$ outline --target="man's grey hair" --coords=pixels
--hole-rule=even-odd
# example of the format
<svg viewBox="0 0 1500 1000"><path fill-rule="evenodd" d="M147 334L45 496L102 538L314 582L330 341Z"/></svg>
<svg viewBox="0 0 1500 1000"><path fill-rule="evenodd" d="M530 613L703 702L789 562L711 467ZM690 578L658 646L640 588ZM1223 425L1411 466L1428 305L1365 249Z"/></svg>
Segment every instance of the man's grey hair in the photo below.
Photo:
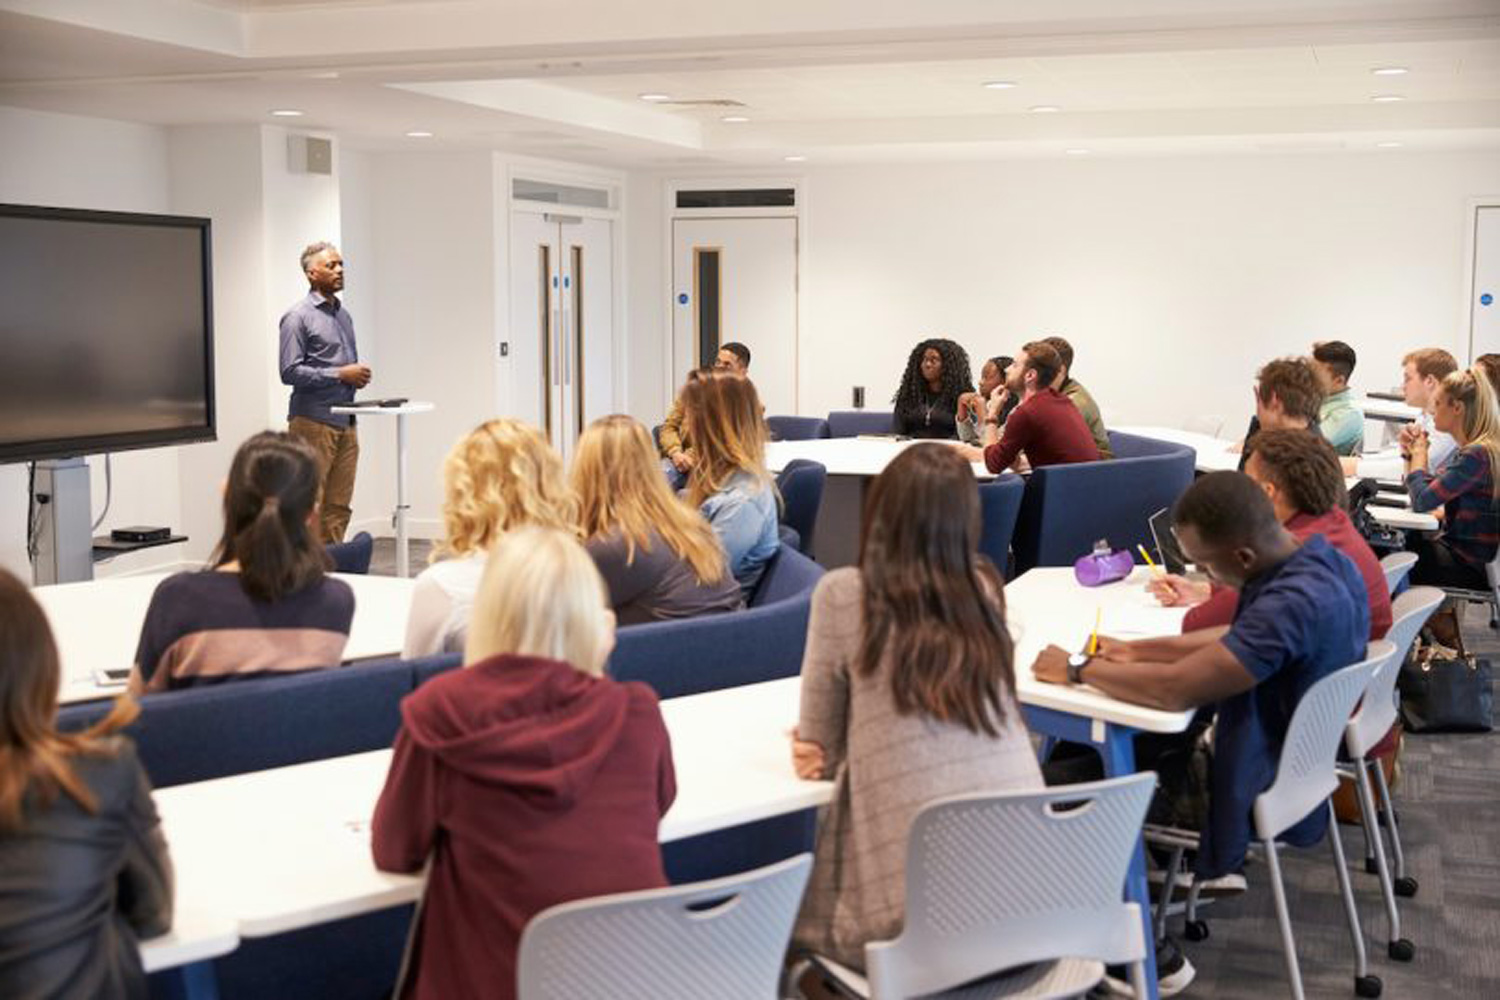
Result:
<svg viewBox="0 0 1500 1000"><path fill-rule="evenodd" d="M329 250L337 251L337 247L332 242L320 241L309 245L301 252L300 263L305 274L308 270L310 262L317 256L323 252Z"/></svg>

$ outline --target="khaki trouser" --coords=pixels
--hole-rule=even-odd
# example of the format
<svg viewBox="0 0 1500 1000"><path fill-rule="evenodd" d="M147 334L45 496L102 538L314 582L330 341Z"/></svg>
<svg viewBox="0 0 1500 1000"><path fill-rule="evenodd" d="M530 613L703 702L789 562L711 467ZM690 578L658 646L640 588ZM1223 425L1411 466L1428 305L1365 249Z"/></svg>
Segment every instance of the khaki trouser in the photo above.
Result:
<svg viewBox="0 0 1500 1000"><path fill-rule="evenodd" d="M352 513L350 505L354 486L359 449L356 427L352 424L346 428L338 428L304 417L297 416L290 419L288 431L291 436L310 445L319 456L322 477L321 528L324 542L335 543L343 540Z"/></svg>

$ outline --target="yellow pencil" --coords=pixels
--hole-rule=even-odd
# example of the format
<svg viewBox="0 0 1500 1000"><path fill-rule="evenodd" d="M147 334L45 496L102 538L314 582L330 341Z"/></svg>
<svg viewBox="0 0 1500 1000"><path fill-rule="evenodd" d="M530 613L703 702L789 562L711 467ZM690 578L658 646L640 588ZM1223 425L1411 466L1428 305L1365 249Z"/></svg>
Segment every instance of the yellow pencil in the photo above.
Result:
<svg viewBox="0 0 1500 1000"><path fill-rule="evenodd" d="M1143 545L1138 543L1137 547L1144 558L1148 566L1154 574L1159 575L1163 572L1161 568L1157 566L1147 550L1145 549Z"/></svg>
<svg viewBox="0 0 1500 1000"><path fill-rule="evenodd" d="M1102 615L1102 605L1096 608L1096 623L1091 638L1088 653L1091 656L1096 655L1098 646L1099 633Z"/></svg>

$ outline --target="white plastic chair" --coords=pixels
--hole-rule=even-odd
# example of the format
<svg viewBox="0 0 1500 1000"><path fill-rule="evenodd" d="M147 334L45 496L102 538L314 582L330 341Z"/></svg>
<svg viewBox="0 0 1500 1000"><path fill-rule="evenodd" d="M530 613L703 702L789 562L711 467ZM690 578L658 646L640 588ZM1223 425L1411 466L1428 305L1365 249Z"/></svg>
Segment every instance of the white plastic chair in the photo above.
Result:
<svg viewBox="0 0 1500 1000"><path fill-rule="evenodd" d="M618 894L560 904L535 915L523 931L518 954L518 1000L576 1000L583 997L649 997L653 1000L698 1000L709 996L731 1000L775 1000L784 959L811 864L811 855L805 853L755 871L688 885Z"/></svg>
<svg viewBox="0 0 1500 1000"><path fill-rule="evenodd" d="M1402 551L1390 553L1380 560L1380 565L1385 576L1389 593L1394 594L1397 588L1405 579L1418 560L1418 556L1411 552Z"/></svg>
<svg viewBox="0 0 1500 1000"><path fill-rule="evenodd" d="M1088 991L1104 977L1104 963L1129 965L1136 997L1145 997L1145 937L1139 905L1121 901L1125 879L1155 783L1153 772L1039 791L954 796L930 803L914 819L907 846L905 924L897 939L866 944L867 977L823 957L813 961L845 995L873 1000L922 997L975 1000L1022 995L1029 997L1075 996Z"/></svg>
<svg viewBox="0 0 1500 1000"><path fill-rule="evenodd" d="M1388 919L1388 956L1399 961L1410 961L1416 951L1411 941L1402 938L1396 896L1415 896L1417 882L1405 875L1404 858L1388 785L1378 760L1368 757L1397 720L1396 685L1400 670L1420 629L1445 598L1441 590L1434 587L1413 587L1392 602L1393 622L1385 637L1394 647L1391 656L1376 668L1358 710L1346 724L1344 740L1348 761L1338 764L1339 778L1355 782L1367 846L1366 868L1378 874ZM1388 866L1379 822L1383 811L1396 864L1395 880ZM1372 772L1381 798L1377 811L1370 778Z"/></svg>
<svg viewBox="0 0 1500 1000"><path fill-rule="evenodd" d="M1305 1000L1275 839L1318 808L1327 808L1331 824L1327 836L1338 870L1338 879L1355 956L1355 991L1361 997L1379 997L1383 985L1378 977L1368 973L1367 958L1331 797L1338 784L1336 757L1348 721L1378 666L1395 654L1395 646L1385 639L1368 643L1366 659L1320 679L1305 692L1294 711L1285 736L1274 782L1253 802L1253 832L1269 869L1291 994L1294 1000ZM1185 831L1147 827L1147 840L1176 848L1162 895L1163 909L1173 890L1177 865L1183 848L1197 848L1198 834ZM1196 879L1187 897L1187 939L1200 940L1207 936L1207 927L1195 917L1201 883Z"/></svg>

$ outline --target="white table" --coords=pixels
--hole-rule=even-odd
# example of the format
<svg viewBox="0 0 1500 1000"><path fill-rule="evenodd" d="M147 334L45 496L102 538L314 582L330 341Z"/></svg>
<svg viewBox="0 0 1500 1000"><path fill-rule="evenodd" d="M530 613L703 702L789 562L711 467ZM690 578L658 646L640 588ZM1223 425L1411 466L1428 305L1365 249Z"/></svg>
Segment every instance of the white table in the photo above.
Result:
<svg viewBox="0 0 1500 1000"><path fill-rule="evenodd" d="M766 447L767 468L774 474L796 459L812 460L824 464L828 475L816 522L814 543L816 559L825 567L832 568L854 564L857 560L864 498L869 482L883 471L892 459L903 450L919 443L950 447L949 443L874 437L861 437L769 442ZM988 481L996 478L981 461L971 463L977 481Z"/></svg>
<svg viewBox="0 0 1500 1000"><path fill-rule="evenodd" d="M392 416L396 418L397 438L397 473L396 480L397 492L393 523L396 535L397 576L405 578L409 575L409 563L407 515L410 506L407 501L406 485L408 466L408 448L407 417L413 414L430 412L435 409L435 403L418 401L405 403L398 406L382 407L334 406L329 409L333 413L353 415L357 417L382 416Z"/></svg>
<svg viewBox="0 0 1500 1000"><path fill-rule="evenodd" d="M203 963L234 951L240 943L237 921L220 913L185 910L179 905L175 905L173 917L173 927L166 934L139 942L139 948L145 971L151 973Z"/></svg>
<svg viewBox="0 0 1500 1000"><path fill-rule="evenodd" d="M1124 426L1112 428L1120 432L1186 446L1194 450L1196 472L1237 471L1240 458L1239 451L1229 451L1241 442L1222 439L1205 434L1176 428L1156 426Z"/></svg>
<svg viewBox="0 0 1500 1000"><path fill-rule="evenodd" d="M38 587L32 591L48 618L60 652L63 682L59 700L65 703L117 696L124 688L117 686L99 686L94 679L94 671L109 668L127 668L132 665L145 615L154 591L166 572ZM349 661L400 654L415 580L355 574L332 574L354 588L355 610L344 658Z"/></svg>

